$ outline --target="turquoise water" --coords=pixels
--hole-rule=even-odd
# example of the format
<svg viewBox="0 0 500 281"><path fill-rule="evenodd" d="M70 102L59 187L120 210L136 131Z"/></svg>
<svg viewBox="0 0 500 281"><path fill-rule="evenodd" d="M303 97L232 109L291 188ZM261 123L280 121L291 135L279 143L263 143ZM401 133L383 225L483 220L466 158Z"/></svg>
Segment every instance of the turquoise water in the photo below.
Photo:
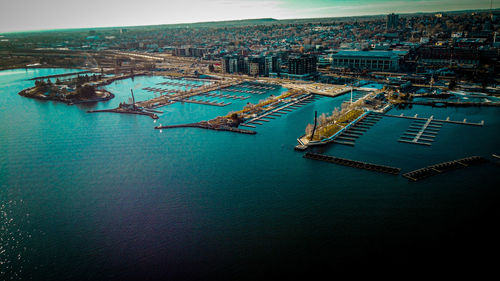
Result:
<svg viewBox="0 0 500 281"><path fill-rule="evenodd" d="M155 125L178 124L210 119L285 90L279 89L260 95L233 93L252 96L246 100L214 99L233 103L226 107L176 103L159 109L164 112L156 122L145 116L105 113L87 114L86 110L111 108L128 99L132 87L138 101L151 97L144 87L170 87L156 84L167 80L159 77L138 77L113 83L106 88L117 96L114 100L92 105L72 105L27 99L16 94L34 83L26 78L74 71L70 70L37 69L1 71L0 79L0 280L107 280L222 279L246 279L262 277L266 273L320 272L327 269L339 271L362 265L366 268L387 265L407 266L423 258L430 263L444 260L464 262L470 254L482 262L482 251L494 251L498 245L494 221L498 214L498 166L492 163L455 171L416 183L409 182L403 177L382 174L305 159L292 148L308 123L313 123L314 111L329 112L351 97L324 98L258 127L256 136L196 129L154 130ZM500 128L499 108L432 108L415 106L405 110L392 109L391 113L478 121L485 120L484 128L445 124L432 147L424 147L396 142L410 124L408 120L385 117L356 141L356 147L333 145L318 149L327 154L400 167L404 172L430 164L471 155L490 157L491 153L497 153Z"/></svg>

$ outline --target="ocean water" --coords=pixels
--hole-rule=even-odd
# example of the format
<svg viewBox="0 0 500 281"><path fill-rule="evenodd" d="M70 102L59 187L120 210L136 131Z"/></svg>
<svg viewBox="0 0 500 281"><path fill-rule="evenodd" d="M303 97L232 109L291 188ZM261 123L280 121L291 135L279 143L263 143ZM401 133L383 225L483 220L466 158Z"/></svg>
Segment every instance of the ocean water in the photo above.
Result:
<svg viewBox="0 0 500 281"><path fill-rule="evenodd" d="M154 126L194 122L209 119L239 109L248 102L255 103L271 94L278 95L287 89L278 89L261 95L238 93L234 95L251 95L247 100L212 99L233 103L225 108L181 102L158 109L164 112L156 122L145 116L104 113L88 114L86 110L112 108L130 97L130 89L134 89L137 101L154 96L142 87L171 87L157 84L169 80L161 77L140 77L115 82L105 88L116 95L115 100L91 105L72 105L28 99L17 95L19 91L34 84L27 78L75 71L58 69L0 71L0 280L123 280L248 279L304 273L339 272L360 268L401 269L434 267L442 269L464 265L480 264L487 268L496 264L485 255L498 251L496 223L499 214L498 199L499 166L493 162L440 175L415 183L400 176L387 175L305 159L292 148L308 123L313 123L314 111L329 112L351 97L324 98L257 127L255 136L196 129L153 130ZM415 106L410 109L393 109L390 113L460 120L485 121L485 127L445 124L431 147L399 143L397 139L409 126L410 120L385 117L357 140L355 146L330 145L316 150L326 154L399 167L405 172L431 164L473 155L491 158L492 153L499 154L500 108L434 108Z"/></svg>

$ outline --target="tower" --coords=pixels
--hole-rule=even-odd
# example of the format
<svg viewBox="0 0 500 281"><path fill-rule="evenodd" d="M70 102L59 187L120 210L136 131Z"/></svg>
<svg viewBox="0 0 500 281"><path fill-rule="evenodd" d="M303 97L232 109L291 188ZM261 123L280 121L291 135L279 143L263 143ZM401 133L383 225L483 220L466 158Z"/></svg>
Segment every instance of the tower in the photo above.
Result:
<svg viewBox="0 0 500 281"><path fill-rule="evenodd" d="M392 13L388 15L387 14L386 30L392 30L397 29L397 28L399 24L399 16L393 13Z"/></svg>

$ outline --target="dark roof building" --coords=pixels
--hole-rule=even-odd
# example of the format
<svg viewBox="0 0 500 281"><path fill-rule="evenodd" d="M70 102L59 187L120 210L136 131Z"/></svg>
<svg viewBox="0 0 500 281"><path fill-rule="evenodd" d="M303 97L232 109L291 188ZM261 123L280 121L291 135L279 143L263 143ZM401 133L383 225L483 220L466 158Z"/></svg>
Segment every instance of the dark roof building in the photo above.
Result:
<svg viewBox="0 0 500 281"><path fill-rule="evenodd" d="M405 55L408 51L340 51L332 56L333 61L332 63L332 67L337 68L347 68L361 70L392 71L399 71L399 62L400 56Z"/></svg>

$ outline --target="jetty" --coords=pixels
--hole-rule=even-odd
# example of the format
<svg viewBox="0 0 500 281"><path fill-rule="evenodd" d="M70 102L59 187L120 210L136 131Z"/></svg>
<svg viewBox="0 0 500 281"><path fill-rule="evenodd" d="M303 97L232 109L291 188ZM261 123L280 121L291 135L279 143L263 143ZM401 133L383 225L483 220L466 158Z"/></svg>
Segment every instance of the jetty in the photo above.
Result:
<svg viewBox="0 0 500 281"><path fill-rule="evenodd" d="M244 134L256 134L256 131L249 130L228 126L220 126L212 125L208 122L200 122L196 123L182 124L176 125L160 126L156 126L155 129L159 129L159 130L163 129L184 128L199 128L212 130L221 131L226 131Z"/></svg>
<svg viewBox="0 0 500 281"><path fill-rule="evenodd" d="M362 169L373 171L395 175L399 174L401 169L393 167L375 164L358 161L331 156L322 154L308 152L302 157L306 158L321 161L332 163L340 165L352 167Z"/></svg>
<svg viewBox="0 0 500 281"><path fill-rule="evenodd" d="M129 109L119 108L114 108L116 109L95 110L90 110L86 112L88 113L92 113L109 112L113 113L132 114L143 115L151 117L152 119L156 119L160 118L154 113L160 113L157 111L148 111L144 110L142 111Z"/></svg>
<svg viewBox="0 0 500 281"><path fill-rule="evenodd" d="M68 76L79 75L84 74L91 73L93 72L88 70L86 71L82 71L69 73L59 74L50 75L44 76L40 76L28 79L29 80L33 80L46 79L53 78L64 77Z"/></svg>
<svg viewBox="0 0 500 281"><path fill-rule="evenodd" d="M306 150L310 146L318 146L325 145L329 143L334 143L344 145L355 146L354 140L364 134L368 129L381 119L384 115L370 111L366 111L359 116L351 122L329 137L321 140L315 141L310 141L305 143L301 140L304 136L299 137L297 140L299 144L294 148L297 150Z"/></svg>
<svg viewBox="0 0 500 281"><path fill-rule="evenodd" d="M402 175L412 181L418 181L428 177L432 176L460 168L462 168L487 162L488 160L482 157L478 156L473 156L451 161L444 162L429 166L409 172Z"/></svg>

